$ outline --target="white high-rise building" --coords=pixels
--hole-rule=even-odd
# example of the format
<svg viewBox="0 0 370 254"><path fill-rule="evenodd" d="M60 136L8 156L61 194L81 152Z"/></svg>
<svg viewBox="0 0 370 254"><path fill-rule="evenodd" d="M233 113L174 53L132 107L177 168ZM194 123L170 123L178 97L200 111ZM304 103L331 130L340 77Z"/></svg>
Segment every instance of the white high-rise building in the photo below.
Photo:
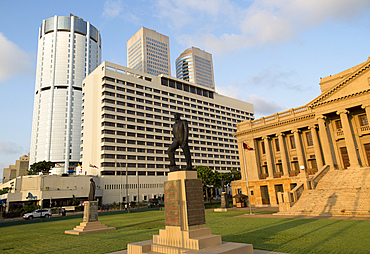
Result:
<svg viewBox="0 0 370 254"><path fill-rule="evenodd" d="M213 70L212 55L205 51L199 49L199 48L192 47L185 50L176 60L176 77L187 81L213 89L215 88L214 83L214 75Z"/></svg>
<svg viewBox="0 0 370 254"><path fill-rule="evenodd" d="M99 31L88 22L71 15L69 17L63 16L55 16L43 21L39 30L39 35L35 89L34 106L31 141L30 164L45 160L57 163L64 168L64 172L75 167L80 160L82 92L82 80L101 63L101 39Z"/></svg>
<svg viewBox="0 0 370 254"><path fill-rule="evenodd" d="M127 41L127 64L128 68L130 68L154 75L164 74L171 75L170 62L169 41L169 37L147 28L143 27L138 31Z"/></svg>

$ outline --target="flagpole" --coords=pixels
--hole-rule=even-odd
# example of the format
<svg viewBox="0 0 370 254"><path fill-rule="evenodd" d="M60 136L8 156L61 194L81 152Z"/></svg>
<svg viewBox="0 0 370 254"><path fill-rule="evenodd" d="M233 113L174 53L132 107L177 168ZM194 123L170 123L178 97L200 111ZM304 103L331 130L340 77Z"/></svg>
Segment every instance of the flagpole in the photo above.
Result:
<svg viewBox="0 0 370 254"><path fill-rule="evenodd" d="M245 174L246 181L247 185L248 199L250 211L250 214L252 214L251 206L250 197L250 193L248 180L247 173L246 164L244 146L243 138L240 140L242 141L243 155L244 166Z"/></svg>

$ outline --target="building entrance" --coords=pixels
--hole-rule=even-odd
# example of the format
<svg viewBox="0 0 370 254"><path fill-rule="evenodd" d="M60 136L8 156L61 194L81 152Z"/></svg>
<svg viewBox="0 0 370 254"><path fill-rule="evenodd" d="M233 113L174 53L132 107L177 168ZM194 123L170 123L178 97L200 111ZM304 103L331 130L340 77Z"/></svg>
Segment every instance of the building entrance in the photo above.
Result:
<svg viewBox="0 0 370 254"><path fill-rule="evenodd" d="M270 204L270 202L268 190L268 186L260 186L262 200L262 204Z"/></svg>
<svg viewBox="0 0 370 254"><path fill-rule="evenodd" d="M341 147L340 150L343 163L344 170L345 169L347 169L350 165L347 149L346 147Z"/></svg>

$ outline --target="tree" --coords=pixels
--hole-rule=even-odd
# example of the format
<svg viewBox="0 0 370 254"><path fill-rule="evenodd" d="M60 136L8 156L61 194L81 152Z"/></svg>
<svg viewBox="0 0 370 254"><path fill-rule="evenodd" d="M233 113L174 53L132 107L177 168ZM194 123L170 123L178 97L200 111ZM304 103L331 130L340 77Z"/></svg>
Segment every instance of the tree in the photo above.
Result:
<svg viewBox="0 0 370 254"><path fill-rule="evenodd" d="M198 166L194 168L198 171L197 172L198 179L202 180L203 190L207 199L211 202L213 195L213 188L215 188L219 187L221 182L220 181L219 173L216 170L215 172L211 169L208 167L202 166ZM208 189L212 193L208 194Z"/></svg>
<svg viewBox="0 0 370 254"><path fill-rule="evenodd" d="M224 186L229 184L233 181L240 180L241 178L241 172L236 169L231 169L230 172L225 173L221 173L220 176L220 181L224 180L223 181ZM221 187L222 189L222 186Z"/></svg>
<svg viewBox="0 0 370 254"><path fill-rule="evenodd" d="M30 166L30 170L28 172L29 175L35 175L39 173L40 172L44 173L48 173L52 166L53 168L54 166L56 164L50 161L46 162L45 160L43 161L42 161L34 163Z"/></svg>

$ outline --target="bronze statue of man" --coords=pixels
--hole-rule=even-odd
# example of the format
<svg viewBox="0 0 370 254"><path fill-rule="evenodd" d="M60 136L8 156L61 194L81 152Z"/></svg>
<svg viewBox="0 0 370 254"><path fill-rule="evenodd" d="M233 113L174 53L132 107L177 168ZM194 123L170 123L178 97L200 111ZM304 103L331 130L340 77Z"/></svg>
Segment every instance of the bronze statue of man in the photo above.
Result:
<svg viewBox="0 0 370 254"><path fill-rule="evenodd" d="M180 146L183 151L187 165L186 171L187 169L188 171L193 170L192 165L190 151L188 145L188 134L189 136L188 124L186 120L181 120L180 118L180 114L175 112L174 116L175 122L173 125L173 142L168 149L167 153L168 153L170 161L170 171L176 171L181 170L176 166L175 159L175 152Z"/></svg>
<svg viewBox="0 0 370 254"><path fill-rule="evenodd" d="M90 189L88 199L88 201L95 201L95 190L96 186L94 181L92 177L90 180Z"/></svg>

